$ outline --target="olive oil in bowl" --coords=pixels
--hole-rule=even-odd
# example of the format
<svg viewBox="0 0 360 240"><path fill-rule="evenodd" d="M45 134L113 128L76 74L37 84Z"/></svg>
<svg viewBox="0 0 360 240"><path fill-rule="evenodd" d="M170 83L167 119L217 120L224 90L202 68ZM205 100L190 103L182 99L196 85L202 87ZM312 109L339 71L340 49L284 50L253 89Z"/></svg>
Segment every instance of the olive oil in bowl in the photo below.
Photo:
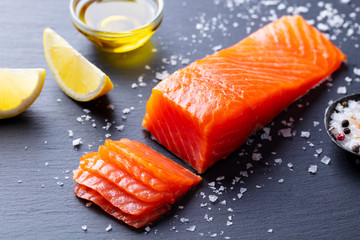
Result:
<svg viewBox="0 0 360 240"><path fill-rule="evenodd" d="M137 48L143 45L152 35L159 26L162 20L163 0L77 0L70 1L70 7L73 23L76 28L98 47L106 51L115 52L126 52Z"/></svg>

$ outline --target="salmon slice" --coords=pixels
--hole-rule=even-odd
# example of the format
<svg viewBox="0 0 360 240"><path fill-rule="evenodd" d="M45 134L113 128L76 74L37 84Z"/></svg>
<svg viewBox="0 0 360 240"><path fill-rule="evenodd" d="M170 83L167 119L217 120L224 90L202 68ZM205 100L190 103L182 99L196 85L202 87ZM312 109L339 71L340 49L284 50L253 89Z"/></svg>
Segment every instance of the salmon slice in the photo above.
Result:
<svg viewBox="0 0 360 240"><path fill-rule="evenodd" d="M141 143L125 139L118 141L106 140L104 146L100 146L98 152L93 152L85 154L81 157L79 168L73 171L73 180L78 183L74 189L75 194L81 198L89 200L98 205L108 213L131 226L138 228L146 225L159 218L170 210L172 204L184 194L193 186L200 182L201 178L148 147Z"/></svg>
<svg viewBox="0 0 360 240"><path fill-rule="evenodd" d="M100 194L92 189L80 184L77 184L74 189L75 194L80 198L90 201L99 206L105 211L109 214L116 218L133 227L138 228L145 226L156 220L168 212L169 212L170 208L169 204L161 205L160 207L152 209L144 214L138 216L134 215L127 214L122 211L118 208L113 205L108 201Z"/></svg>
<svg viewBox="0 0 360 240"><path fill-rule="evenodd" d="M131 195L127 193L117 186L106 179L82 169L79 168L73 171L73 179L78 183L94 190L104 197L108 201L113 205L118 208L125 213L133 215L140 215L146 213L152 209L157 208L167 203L160 202L152 203L144 202Z"/></svg>
<svg viewBox="0 0 360 240"><path fill-rule="evenodd" d="M219 160L225 158L244 143L251 134L262 128L292 103L340 67L341 63L346 60L346 56L316 29L308 24L301 16L285 16L265 26L233 46L194 62L188 66L175 72L162 81L152 90L152 94L147 103L145 116L142 123L161 144L185 161L200 173L204 171Z"/></svg>
<svg viewBox="0 0 360 240"><path fill-rule="evenodd" d="M126 139L122 139L119 141L113 141L109 139L105 141L105 147L114 152L119 156L124 156L124 159L118 158L119 161L122 162L124 167L136 177L143 180L144 183L148 184L155 189L159 191L178 190L182 189L186 191L192 186L196 185L201 181L201 177L194 174L188 170L157 152L145 145L144 144Z"/></svg>
<svg viewBox="0 0 360 240"><path fill-rule="evenodd" d="M103 146L99 146L99 153L89 153L82 156L80 160L80 167L85 170L91 173L98 174L115 184L123 190L139 199L140 200L146 202L165 202L174 203L185 191L167 192L161 192L153 189L135 178L127 172L122 169L117 165L112 163L117 160L112 159L107 155L102 152L109 151ZM105 158L100 158L99 156L100 152L103 157L105 154Z"/></svg>

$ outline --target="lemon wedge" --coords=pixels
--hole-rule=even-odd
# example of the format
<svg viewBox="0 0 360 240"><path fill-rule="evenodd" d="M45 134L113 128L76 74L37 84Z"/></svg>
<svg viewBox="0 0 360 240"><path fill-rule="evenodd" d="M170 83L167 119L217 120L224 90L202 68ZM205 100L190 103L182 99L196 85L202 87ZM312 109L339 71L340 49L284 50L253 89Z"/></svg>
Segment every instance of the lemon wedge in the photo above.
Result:
<svg viewBox="0 0 360 240"><path fill-rule="evenodd" d="M86 102L97 98L104 95L113 89L113 85L109 77L93 64L91 63L75 49L65 40L50 28L46 28L43 35L44 51L47 62L60 88L70 97L78 101Z"/></svg>
<svg viewBox="0 0 360 240"><path fill-rule="evenodd" d="M13 117L25 111L37 98L42 90L45 78L45 70L40 68L28 69L18 69L2 68L0 71L0 119L3 119Z"/></svg>

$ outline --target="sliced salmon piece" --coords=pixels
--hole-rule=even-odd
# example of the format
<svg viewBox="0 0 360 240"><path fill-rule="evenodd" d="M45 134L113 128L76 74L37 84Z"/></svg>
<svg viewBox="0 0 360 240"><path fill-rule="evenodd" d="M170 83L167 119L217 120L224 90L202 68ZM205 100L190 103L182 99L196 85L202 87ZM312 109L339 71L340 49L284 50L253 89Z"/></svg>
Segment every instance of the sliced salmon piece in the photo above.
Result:
<svg viewBox="0 0 360 240"><path fill-rule="evenodd" d="M83 155L80 160L80 167L88 172L101 175L101 177L105 178L118 186L118 187L142 201L147 202L163 202L174 203L185 191L167 192L162 192L155 190L141 182L125 171L116 164L112 163L117 160L111 158L107 155L102 152L109 151L103 146L99 146L99 153L90 153ZM100 152L105 158L100 158L99 156Z"/></svg>
<svg viewBox="0 0 360 240"><path fill-rule="evenodd" d="M145 116L142 123L161 144L185 161L200 173L205 170L219 160L225 158L244 143L250 135L263 127L272 120L288 106L336 70L347 57L316 29L308 24L301 16L285 16L267 25L233 46L194 62L188 66L175 72L162 81L152 90L152 94L147 103Z"/></svg>
<svg viewBox="0 0 360 240"><path fill-rule="evenodd" d="M159 218L165 214L170 210L170 206L168 204L162 205L160 207L152 209L144 214L138 216L134 215L127 214L122 211L118 208L113 205L108 201L100 194L96 191L81 184L77 184L74 189L75 194L80 198L90 201L99 206L105 211L109 214L118 219L133 227L138 228L145 226L151 223Z"/></svg>
<svg viewBox="0 0 360 240"><path fill-rule="evenodd" d="M170 205L178 199L192 187L200 182L201 178L141 143L125 139L119 141L106 140L105 146L100 146L98 152L93 152L85 154L81 157L79 168L73 171L73 179L78 183L74 190L75 194L79 197L92 201L113 216L136 228L146 225L155 220L170 210Z"/></svg>
<svg viewBox="0 0 360 240"><path fill-rule="evenodd" d="M141 215L151 210L167 203L160 202L152 203L144 202L129 194L121 189L117 186L106 179L82 169L80 168L73 171L73 179L78 183L92 189L96 191L100 194L108 201L113 205L118 208L125 213L133 215Z"/></svg>
<svg viewBox="0 0 360 240"><path fill-rule="evenodd" d="M164 191L178 189L184 189L188 190L191 186L197 185L201 181L201 177L194 174L188 170L157 152L150 148L144 144L127 139L122 139L119 141L113 141L109 139L105 141L105 147L112 151L116 152L120 156L125 156L124 165L127 164L126 169L140 179L144 178L143 182L147 183L155 189L160 191Z"/></svg>

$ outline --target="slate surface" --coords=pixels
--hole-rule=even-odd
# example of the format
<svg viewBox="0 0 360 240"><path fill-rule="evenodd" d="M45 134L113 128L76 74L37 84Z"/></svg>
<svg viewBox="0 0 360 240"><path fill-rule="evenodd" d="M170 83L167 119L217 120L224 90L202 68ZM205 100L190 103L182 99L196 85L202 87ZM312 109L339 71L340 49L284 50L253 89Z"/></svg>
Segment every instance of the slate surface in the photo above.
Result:
<svg viewBox="0 0 360 240"><path fill-rule="evenodd" d="M148 44L136 51L126 54L111 54L98 51L71 25L67 1L60 0L52 1L1 0L0 5L0 66L17 68L34 67L47 68L46 81L41 95L29 109L18 117L0 121L0 239L252 239L360 239L360 233L360 176L356 157L341 150L327 137L323 124L323 113L329 102L344 95L336 93L339 86L346 86L348 94L359 92L359 78L353 70L360 66L359 45L359 19L360 3L354 0L313 1L277 0L252 1L248 0L228 0L166 1L164 22ZM151 226L148 233L143 229L135 230L110 217L95 206L85 208L86 202L76 198L72 191L75 184L71 179L71 171L78 166L80 156L85 152L95 151L109 133L114 140L125 137L145 143L184 166L184 163L151 139L141 125L147 99L156 83L156 73L170 73L201 57L211 54L214 50L232 45L279 15L299 13L327 33L348 56L348 63L333 75L333 81L326 81L292 105L269 125L272 141L261 139L261 133L257 134L246 144L227 159L220 162L203 174L203 183L179 201L170 214ZM45 27L51 27L66 39L87 58L109 75L115 85L115 89L105 97L89 103L78 103L68 98L58 87L43 55L42 32ZM278 135L278 131L290 127L294 137L286 138ZM77 150L71 145L74 138L82 138L83 145ZM311 165L318 165L317 174L310 174L307 169ZM76 120L83 115L90 115L91 119L82 123ZM138 83L139 76L147 86L132 87L132 83ZM324 165L320 160L325 156L331 158L330 165ZM309 131L311 136L307 139L300 136L301 131ZM260 153L260 161L252 161L253 152ZM128 114L122 113L123 108L135 108ZM208 199L211 194L219 199L213 203ZM124 124L124 131L117 131L115 127ZM73 130L73 138L68 137L68 130ZM113 229L108 232L104 229L110 224ZM87 225L87 232L81 229L82 225ZM90 109L90 114L85 113L82 109ZM186 230L195 225L195 231ZM241 198L237 195L246 189ZM112 103L114 110L107 108Z"/></svg>

